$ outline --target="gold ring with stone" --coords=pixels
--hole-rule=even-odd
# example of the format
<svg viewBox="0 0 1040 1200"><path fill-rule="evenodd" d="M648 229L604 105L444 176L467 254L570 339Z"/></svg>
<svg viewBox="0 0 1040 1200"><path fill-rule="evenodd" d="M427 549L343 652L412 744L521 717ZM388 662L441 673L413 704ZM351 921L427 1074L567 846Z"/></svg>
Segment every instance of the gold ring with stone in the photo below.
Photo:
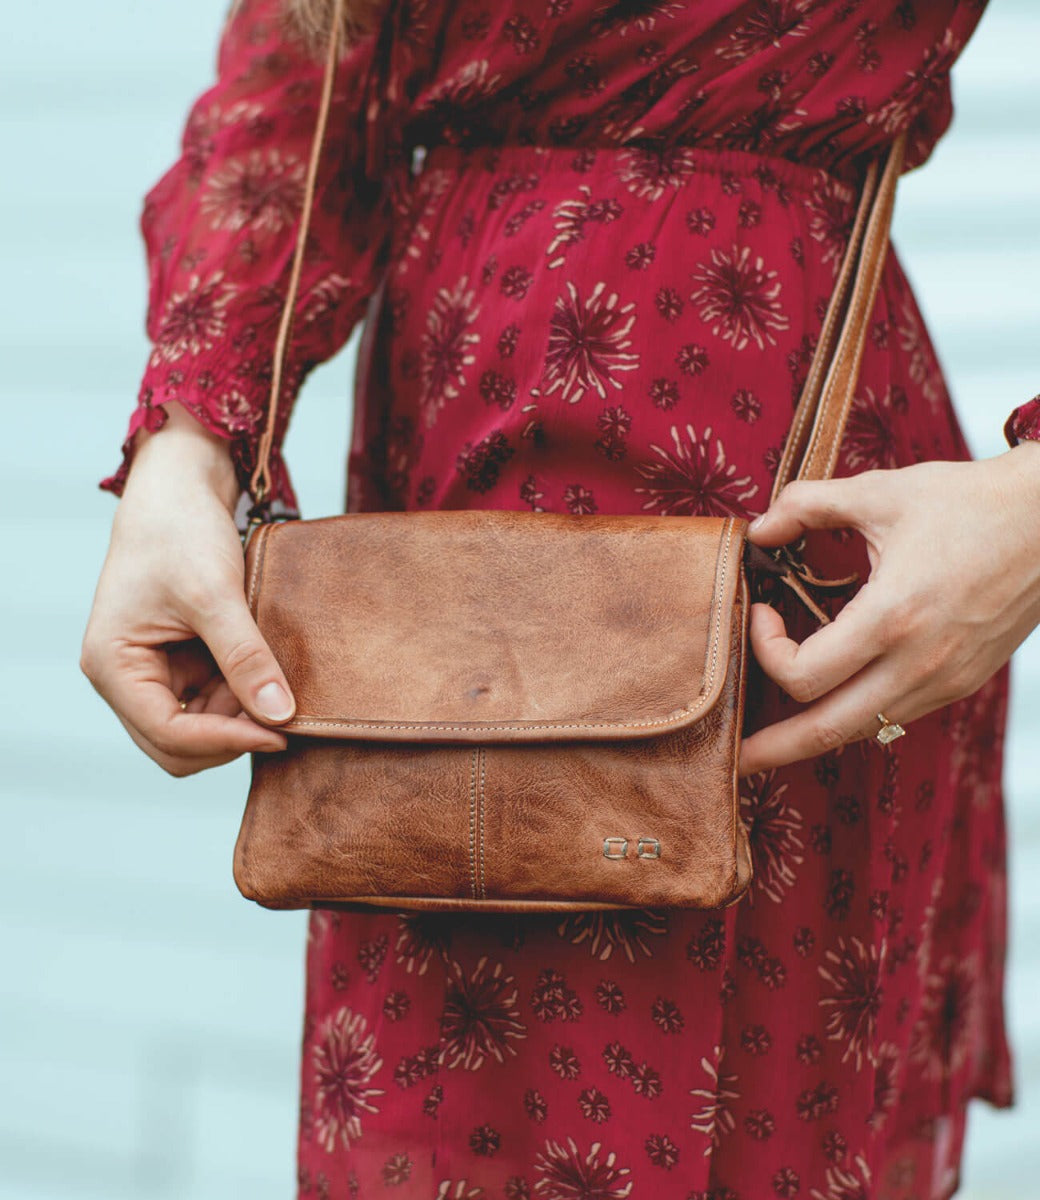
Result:
<svg viewBox="0 0 1040 1200"><path fill-rule="evenodd" d="M187 710L189 701L181 697L178 702L180 708L182 712Z"/></svg>
<svg viewBox="0 0 1040 1200"><path fill-rule="evenodd" d="M877 719L880 723L880 727L875 735L875 739L881 746L886 746L906 734L905 728L896 722L892 722L882 713L876 713Z"/></svg>

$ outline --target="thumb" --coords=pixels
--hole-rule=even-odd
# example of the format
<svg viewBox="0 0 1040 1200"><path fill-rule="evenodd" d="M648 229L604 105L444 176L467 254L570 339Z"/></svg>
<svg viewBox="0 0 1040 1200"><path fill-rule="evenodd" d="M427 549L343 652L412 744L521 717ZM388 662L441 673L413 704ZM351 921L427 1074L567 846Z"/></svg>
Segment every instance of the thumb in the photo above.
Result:
<svg viewBox="0 0 1040 1200"><path fill-rule="evenodd" d="M228 685L247 713L264 724L280 724L290 720L295 710L295 702L285 677L274 656L259 630L244 599L228 601L206 615L196 630L208 647Z"/></svg>
<svg viewBox="0 0 1040 1200"><path fill-rule="evenodd" d="M749 524L748 537L753 543L764 546L779 546L795 541L810 529L859 528L863 516L864 482L865 474L856 476L818 481L799 480L786 485L768 510Z"/></svg>

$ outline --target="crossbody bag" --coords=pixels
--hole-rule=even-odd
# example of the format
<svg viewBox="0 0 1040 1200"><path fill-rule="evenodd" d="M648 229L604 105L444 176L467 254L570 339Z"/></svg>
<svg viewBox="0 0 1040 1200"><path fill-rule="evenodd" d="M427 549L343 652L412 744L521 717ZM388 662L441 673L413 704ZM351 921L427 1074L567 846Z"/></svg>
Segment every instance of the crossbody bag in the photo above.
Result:
<svg viewBox="0 0 1040 1200"><path fill-rule="evenodd" d="M412 909L522 911L721 906L740 898L753 876L747 832L740 818L737 770L747 682L748 552L745 521L739 518L582 515L477 510L346 514L314 520L269 520L270 455L339 50L337 19L331 37L289 285L274 351L270 398L251 486L254 520L245 555L248 605L297 699L285 752L253 755L251 786L234 857L234 875L242 894L272 909L351 904ZM825 479L834 472L886 253L904 139L898 138L884 160L867 166L847 247L778 469L773 496L791 479ZM811 576L790 553L757 557L826 620L811 596Z"/></svg>

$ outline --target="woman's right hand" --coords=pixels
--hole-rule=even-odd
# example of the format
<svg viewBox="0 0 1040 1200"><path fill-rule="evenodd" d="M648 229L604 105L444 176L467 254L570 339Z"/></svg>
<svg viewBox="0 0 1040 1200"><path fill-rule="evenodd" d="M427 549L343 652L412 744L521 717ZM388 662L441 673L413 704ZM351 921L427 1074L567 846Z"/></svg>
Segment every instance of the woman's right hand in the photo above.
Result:
<svg viewBox="0 0 1040 1200"><path fill-rule="evenodd" d="M133 466L114 519L109 549L102 569L83 643L81 668L141 749L172 775L183 776L230 761L243 753L283 750L286 736L267 726L290 719L295 707L286 679L252 618L244 596L244 558L232 515L239 491L226 442L210 433L178 404L171 404L167 425L155 435L140 431Z"/></svg>

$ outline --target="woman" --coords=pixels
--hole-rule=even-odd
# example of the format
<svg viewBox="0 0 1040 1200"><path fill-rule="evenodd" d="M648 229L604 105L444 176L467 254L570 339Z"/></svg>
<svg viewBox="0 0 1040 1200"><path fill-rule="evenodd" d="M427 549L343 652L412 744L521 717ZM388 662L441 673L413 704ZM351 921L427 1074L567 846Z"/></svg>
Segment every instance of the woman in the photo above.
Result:
<svg viewBox="0 0 1040 1200"><path fill-rule="evenodd" d="M299 1155L299 1196L481 1197L937 1200L955 1193L968 1098L1011 1103L1002 1003L1005 924L1004 828L999 777L1009 655L1040 619L1040 399L1009 418L1007 454L972 463L907 281L889 255L836 480L790 486L754 528L754 540L773 547L808 533L806 558L821 573L871 579L822 632L783 596L753 609L752 647L763 674L753 679L741 771L756 868L752 892L726 911L481 918L316 913L311 919ZM760 514L841 257L863 166L907 130L910 166L924 161L950 119L948 72L982 12L978 0L627 0L516 0L508 5L387 0L369 33L355 27L342 63L293 343L293 391L313 365L336 352L370 304L360 363L349 493L351 510L482 507L587 512ZM142 750L177 776L281 746L294 699L242 600L242 558L232 514L252 465L320 83L320 53L302 31L323 5L243 0L224 30L218 84L193 107L180 160L149 195L143 221L150 259L152 352L120 471L103 485L122 496L84 645L84 668ZM908 732L885 751L872 744L879 712ZM295 497L279 457L276 496L291 511Z"/></svg>

